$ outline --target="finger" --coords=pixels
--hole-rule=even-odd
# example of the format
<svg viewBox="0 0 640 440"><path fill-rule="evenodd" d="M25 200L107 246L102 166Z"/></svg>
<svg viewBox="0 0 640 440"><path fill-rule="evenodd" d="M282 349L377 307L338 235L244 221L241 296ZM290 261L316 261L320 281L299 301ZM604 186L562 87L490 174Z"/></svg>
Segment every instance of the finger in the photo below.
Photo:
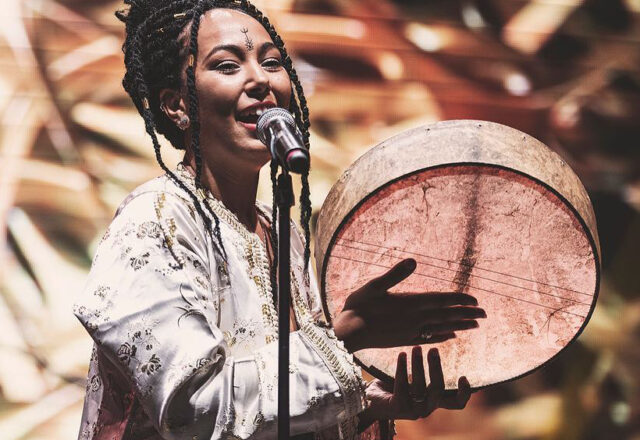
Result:
<svg viewBox="0 0 640 440"><path fill-rule="evenodd" d="M458 391L456 395L456 401L458 404L460 409L464 408L469 400L471 395L471 389L470 384L466 377L463 376L458 379Z"/></svg>
<svg viewBox="0 0 640 440"><path fill-rule="evenodd" d="M426 385L424 363L422 349L419 345L412 348L412 365L411 369L412 373L411 392L412 395L420 399L426 397Z"/></svg>
<svg viewBox="0 0 640 440"><path fill-rule="evenodd" d="M459 379L458 384L458 390L454 392L446 394L441 401L440 404L441 407L447 409L461 409L465 408L470 398L471 394L471 388L469 382L464 376Z"/></svg>
<svg viewBox="0 0 640 440"><path fill-rule="evenodd" d="M449 307L441 309L435 309L422 312L424 323L433 324L450 322L451 321L456 321L478 319L482 319L487 317L486 313L482 308L470 306L457 306L453 307Z"/></svg>
<svg viewBox="0 0 640 440"><path fill-rule="evenodd" d="M407 354L403 352L398 355L396 371L394 384L393 399L398 406L401 412L407 412L411 407L407 369Z"/></svg>
<svg viewBox="0 0 640 440"><path fill-rule="evenodd" d="M455 333L451 332L452 333L434 334L430 335L429 339L427 340L422 336L418 336L413 343L418 344L432 344L444 342L448 340L453 339L457 337Z"/></svg>
<svg viewBox="0 0 640 440"><path fill-rule="evenodd" d="M465 320L463 321L456 321L447 323L435 324L431 324L425 323L423 326L423 330L434 335L447 334L458 331L475 329L479 327L478 321L472 320Z"/></svg>
<svg viewBox="0 0 640 440"><path fill-rule="evenodd" d="M428 353L428 363L429 371L430 385L433 385L435 388L444 390L445 384L444 379L439 352L436 348L431 348Z"/></svg>
<svg viewBox="0 0 640 440"><path fill-rule="evenodd" d="M440 309L444 307L460 306L477 306L478 304L477 299L470 295L462 293L454 293L432 292L430 293L394 294L395 297L405 302L406 307L413 309L423 310Z"/></svg>
<svg viewBox="0 0 640 440"><path fill-rule="evenodd" d="M412 274L415 269L417 264L414 259L409 258L398 263L381 276L373 279L367 283L367 287L371 290L384 293L389 289L402 281Z"/></svg>
<svg viewBox="0 0 640 440"><path fill-rule="evenodd" d="M444 378L439 353L436 348L431 348L428 353L428 363L430 383L428 389L428 408L433 410L439 407L440 400L444 392Z"/></svg>

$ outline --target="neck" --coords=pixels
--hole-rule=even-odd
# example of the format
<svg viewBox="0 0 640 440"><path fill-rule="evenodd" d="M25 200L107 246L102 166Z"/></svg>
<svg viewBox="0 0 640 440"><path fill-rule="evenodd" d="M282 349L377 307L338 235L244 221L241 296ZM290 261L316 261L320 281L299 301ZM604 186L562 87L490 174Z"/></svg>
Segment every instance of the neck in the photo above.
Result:
<svg viewBox="0 0 640 440"><path fill-rule="evenodd" d="M240 222L250 231L256 232L258 222L257 211L255 206L259 174L258 172L251 172L244 169L240 170L229 167L221 168L203 161L201 182L202 186L209 190L214 197L222 202L226 208L235 214ZM184 163L190 168L194 175L196 168L195 159L192 154L187 153L184 159Z"/></svg>

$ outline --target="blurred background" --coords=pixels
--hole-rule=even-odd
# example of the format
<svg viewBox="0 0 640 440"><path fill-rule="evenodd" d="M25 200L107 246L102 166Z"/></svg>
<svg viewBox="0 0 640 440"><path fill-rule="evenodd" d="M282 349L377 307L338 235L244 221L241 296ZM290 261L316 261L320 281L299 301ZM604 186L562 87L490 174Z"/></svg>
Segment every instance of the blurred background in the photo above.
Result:
<svg viewBox="0 0 640 440"><path fill-rule="evenodd" d="M638 276L640 229L640 0L268 0L256 2L274 21L293 56L310 102L313 144L312 200L317 214L327 193L344 169L371 146L407 128L444 119L484 119L515 127L543 141L567 160L586 185L595 207L602 248L603 275L598 305L584 334L553 363L526 378L476 393L464 412L438 411L423 421L398 424L398 439L640 439L640 283ZM2 440L36 439L61 440L77 437L91 342L71 313L71 303L83 285L97 243L122 199L137 185L159 174L150 141L145 137L142 121L121 88L123 27L112 14L123 5L115 0L3 0L0 15L0 433ZM181 158L166 142L162 153L171 165ZM261 199L269 201L270 185L260 188Z"/></svg>

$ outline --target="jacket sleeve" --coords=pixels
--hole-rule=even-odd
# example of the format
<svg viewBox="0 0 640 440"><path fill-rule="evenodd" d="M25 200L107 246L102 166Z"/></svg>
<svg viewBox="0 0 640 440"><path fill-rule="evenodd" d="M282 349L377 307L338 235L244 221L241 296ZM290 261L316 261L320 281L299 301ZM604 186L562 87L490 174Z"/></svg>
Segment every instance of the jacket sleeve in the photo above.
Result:
<svg viewBox="0 0 640 440"><path fill-rule="evenodd" d="M193 209L187 202L172 194L153 191L136 195L122 207L98 247L86 286L74 307L74 312L96 343L99 350L116 365L130 383L148 416L164 438L173 439L274 438L277 411L277 341L266 345L247 357L235 359L229 354L222 332L216 325L218 312L216 271L212 269L211 240ZM358 387L359 374L350 362L349 355L328 329L315 328L312 333L300 331L291 334L291 434L310 432L351 420L363 407L362 391ZM342 437L350 436L345 429Z"/></svg>

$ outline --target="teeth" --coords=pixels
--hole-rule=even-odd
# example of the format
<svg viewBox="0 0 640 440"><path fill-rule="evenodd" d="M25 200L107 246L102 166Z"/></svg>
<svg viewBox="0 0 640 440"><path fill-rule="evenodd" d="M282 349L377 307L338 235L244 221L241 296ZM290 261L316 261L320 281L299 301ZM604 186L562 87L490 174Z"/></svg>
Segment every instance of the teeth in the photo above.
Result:
<svg viewBox="0 0 640 440"><path fill-rule="evenodd" d="M255 115L259 117L260 116L269 108L267 107L263 107L265 108L260 108L248 110L243 112L242 113L243 116L248 116Z"/></svg>

